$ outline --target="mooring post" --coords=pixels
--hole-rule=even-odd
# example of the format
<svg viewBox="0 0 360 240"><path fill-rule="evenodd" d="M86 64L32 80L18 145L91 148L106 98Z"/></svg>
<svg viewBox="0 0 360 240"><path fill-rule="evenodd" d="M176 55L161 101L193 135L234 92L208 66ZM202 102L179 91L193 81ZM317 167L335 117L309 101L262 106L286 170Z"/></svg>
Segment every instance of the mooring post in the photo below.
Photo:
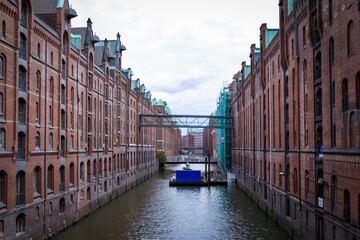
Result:
<svg viewBox="0 0 360 240"><path fill-rule="evenodd" d="M211 180L210 177L210 153L208 153L208 180L209 184Z"/></svg>

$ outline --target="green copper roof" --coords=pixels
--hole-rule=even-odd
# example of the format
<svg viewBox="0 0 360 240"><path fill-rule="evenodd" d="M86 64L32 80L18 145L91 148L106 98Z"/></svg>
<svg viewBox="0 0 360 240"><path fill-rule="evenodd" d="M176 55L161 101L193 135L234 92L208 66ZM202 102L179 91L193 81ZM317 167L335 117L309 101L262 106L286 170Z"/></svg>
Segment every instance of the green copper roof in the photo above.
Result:
<svg viewBox="0 0 360 240"><path fill-rule="evenodd" d="M260 54L260 48L255 48L254 51L255 54Z"/></svg>
<svg viewBox="0 0 360 240"><path fill-rule="evenodd" d="M293 10L293 0L288 0L288 15L290 15Z"/></svg>
<svg viewBox="0 0 360 240"><path fill-rule="evenodd" d="M165 110L170 116L172 112L169 106L167 104L165 107Z"/></svg>
<svg viewBox="0 0 360 240"><path fill-rule="evenodd" d="M151 102L152 106L157 105L157 100L154 98L155 99L151 99Z"/></svg>
<svg viewBox="0 0 360 240"><path fill-rule="evenodd" d="M249 74L251 70L251 66L247 65L246 67L245 65L245 77L246 79Z"/></svg>
<svg viewBox="0 0 360 240"><path fill-rule="evenodd" d="M57 6L57 8L63 8L64 2L66 0L59 0Z"/></svg>
<svg viewBox="0 0 360 240"><path fill-rule="evenodd" d="M80 45L81 35L79 35L71 34L71 44L77 48L78 49L80 49Z"/></svg>
<svg viewBox="0 0 360 240"><path fill-rule="evenodd" d="M122 69L124 68L120 69L124 72L128 73L129 74L131 74L127 77L133 76L134 75L132 70L130 69L130 73L129 70L129 69Z"/></svg>
<svg viewBox="0 0 360 240"><path fill-rule="evenodd" d="M132 80L131 83L131 89L134 90L135 88L139 88L140 86L140 80L138 79L136 80Z"/></svg>
<svg viewBox="0 0 360 240"><path fill-rule="evenodd" d="M162 100L163 99L159 99L159 100L156 105L159 106L164 106L164 104Z"/></svg>
<svg viewBox="0 0 360 240"><path fill-rule="evenodd" d="M150 93L152 92L148 91L145 93L145 98L150 99L151 99L152 94Z"/></svg>
<svg viewBox="0 0 360 240"><path fill-rule="evenodd" d="M278 30L279 29L267 29L265 32L265 39L266 43L265 44L265 48L267 48L272 41L276 34L277 34Z"/></svg>
<svg viewBox="0 0 360 240"><path fill-rule="evenodd" d="M140 87L140 91L141 93L145 93L146 89L145 85L141 85Z"/></svg>

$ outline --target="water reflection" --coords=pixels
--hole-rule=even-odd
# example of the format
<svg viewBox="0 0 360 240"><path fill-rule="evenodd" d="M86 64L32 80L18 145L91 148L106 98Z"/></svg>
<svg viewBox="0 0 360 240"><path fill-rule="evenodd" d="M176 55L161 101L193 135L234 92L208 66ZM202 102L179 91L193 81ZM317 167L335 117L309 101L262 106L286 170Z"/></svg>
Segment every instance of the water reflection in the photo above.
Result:
<svg viewBox="0 0 360 240"><path fill-rule="evenodd" d="M64 239L137 239L262 239L286 239L286 235L276 227L272 221L265 217L264 213L259 209L239 190L235 188L220 187L168 187L168 180L176 169L181 169L181 165L168 167L166 172L157 175L124 194L117 199L108 204L56 237L57 240ZM192 169L204 169L203 165L191 165Z"/></svg>

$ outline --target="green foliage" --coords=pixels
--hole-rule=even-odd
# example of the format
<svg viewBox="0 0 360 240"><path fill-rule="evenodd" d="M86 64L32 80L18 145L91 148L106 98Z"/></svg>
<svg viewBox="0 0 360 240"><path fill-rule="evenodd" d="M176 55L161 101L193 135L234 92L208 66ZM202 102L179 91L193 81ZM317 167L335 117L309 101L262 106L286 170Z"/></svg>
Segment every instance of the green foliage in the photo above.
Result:
<svg viewBox="0 0 360 240"><path fill-rule="evenodd" d="M165 151L161 150L158 150L156 156L156 157L159 162L159 163L164 164L166 163L166 159L167 159Z"/></svg>

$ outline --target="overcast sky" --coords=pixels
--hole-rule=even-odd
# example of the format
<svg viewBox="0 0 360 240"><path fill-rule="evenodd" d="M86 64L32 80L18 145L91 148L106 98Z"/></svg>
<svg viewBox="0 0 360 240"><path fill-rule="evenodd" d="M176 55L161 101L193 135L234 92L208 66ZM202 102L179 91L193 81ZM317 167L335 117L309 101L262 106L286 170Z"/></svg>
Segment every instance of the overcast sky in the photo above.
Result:
<svg viewBox="0 0 360 240"><path fill-rule="evenodd" d="M267 23L269 28L278 28L278 0L68 0L79 16L72 20L73 27L85 27L87 18L90 17L93 23L93 31L102 39L115 39L118 31L121 35L121 40L127 49L123 54L122 66L126 68L131 67L134 73L133 79L138 78L152 93L153 98L165 100L172 110L173 114L193 114L208 115L215 111L217 98L225 80L231 84L233 75L240 70L242 61L249 61L250 46L253 42L259 47L259 29L262 23Z"/></svg>

